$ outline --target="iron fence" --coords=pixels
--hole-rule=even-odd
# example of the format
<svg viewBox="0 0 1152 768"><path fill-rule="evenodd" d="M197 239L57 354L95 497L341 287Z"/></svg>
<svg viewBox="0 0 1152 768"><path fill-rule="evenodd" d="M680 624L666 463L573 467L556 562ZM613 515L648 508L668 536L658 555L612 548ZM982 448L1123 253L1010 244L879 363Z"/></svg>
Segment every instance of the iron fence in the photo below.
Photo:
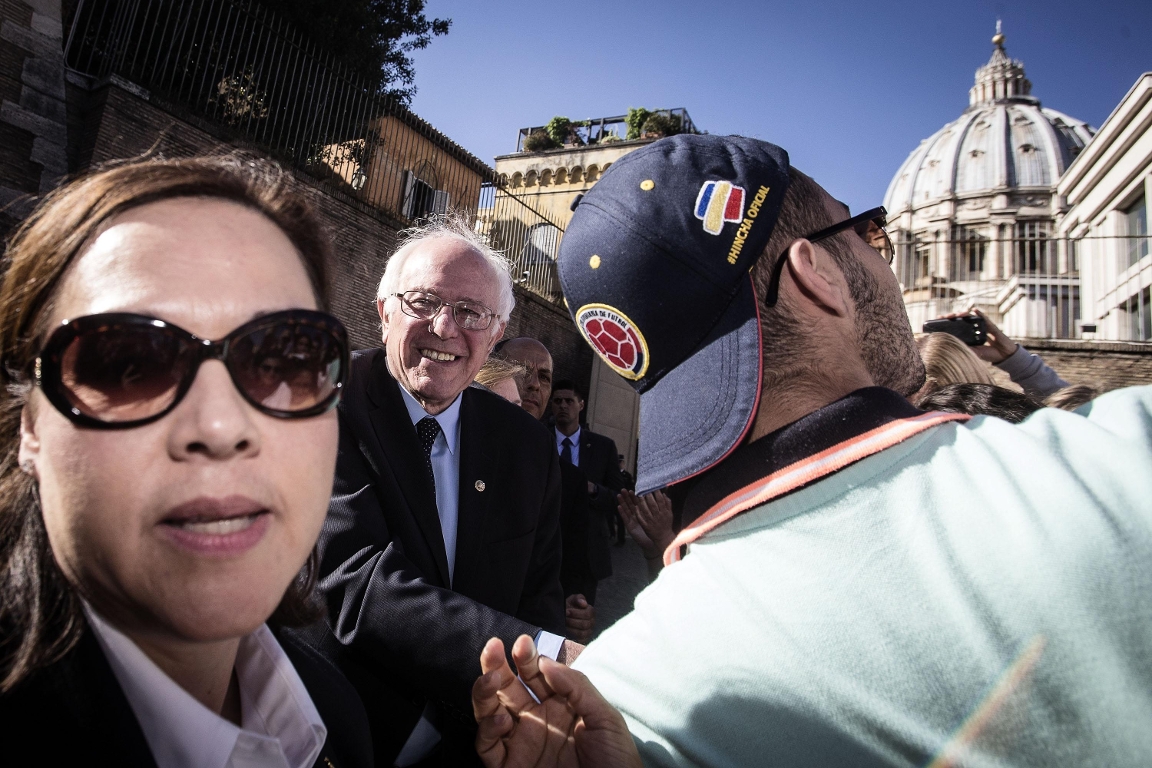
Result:
<svg viewBox="0 0 1152 768"><path fill-rule="evenodd" d="M510 261L515 282L554 303L562 303L562 295L557 268L557 260L563 229L542 215L519 197L496 183L487 183L482 187L476 219L476 231L482 235L492 247L502 252Z"/></svg>
<svg viewBox="0 0 1152 768"><path fill-rule="evenodd" d="M117 75L208 122L235 140L251 145L321 181L324 185L381 211L404 225L450 210L474 218L477 230L511 259L520 284L553 302L561 301L554 263L562 229L502 187L491 168L443 135L394 98L380 92L266 8L250 0L80 0L65 48L67 66L94 79Z"/></svg>
<svg viewBox="0 0 1152 768"><path fill-rule="evenodd" d="M901 285L912 328L918 331L926 321L939 316L976 307L988 314L1009 336L1020 338L1086 338L1145 341L1152 340L1152 310L1149 299L1152 265L1147 236L1071 237L1049 235L1045 227L1029 222L1018 223L1009 237L988 237L973 231L957 228L950 237L912 237L905 233L894 233L895 258L892 266Z"/></svg>
<svg viewBox="0 0 1152 768"><path fill-rule="evenodd" d="M66 66L97 79L117 75L219 127L228 136L253 146L406 223L451 208L475 211L483 182L492 180L491 168L442 135L393 97L380 92L266 8L250 0L80 0L66 44Z"/></svg>

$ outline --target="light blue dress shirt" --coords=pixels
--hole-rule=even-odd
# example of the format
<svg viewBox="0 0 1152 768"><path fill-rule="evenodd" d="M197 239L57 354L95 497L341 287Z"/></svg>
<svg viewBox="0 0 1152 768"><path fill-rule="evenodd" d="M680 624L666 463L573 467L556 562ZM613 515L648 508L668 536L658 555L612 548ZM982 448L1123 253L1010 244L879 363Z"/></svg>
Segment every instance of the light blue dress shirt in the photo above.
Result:
<svg viewBox="0 0 1152 768"><path fill-rule="evenodd" d="M431 453L431 460L435 482L436 504L443 537L450 579L454 573L454 562L458 529L459 467L460 416L461 398L459 394L451 405L433 418L439 423L441 430L434 443ZM414 425L424 418L430 416L410 393L401 386L405 404Z"/></svg>
<svg viewBox="0 0 1152 768"><path fill-rule="evenodd" d="M454 562L458 529L460 415L461 397L459 394L451 405L438 415L432 416L440 424L441 432L434 441L430 457L433 470L437 510L443 536L450 580L454 577ZM440 740L441 735L429 714L434 705L429 702L424 713L406 742L395 762L396 766L409 766L426 757ZM539 653L554 660L558 657L564 638L541 629L535 639ZM399 386L413 426L426 417L431 416L404 387Z"/></svg>
<svg viewBox="0 0 1152 768"><path fill-rule="evenodd" d="M558 454L563 454L563 442L566 438L571 441L571 463L575 466L579 467L580 453L580 439L582 428L578 427L576 431L570 436L564 435L557 427L554 431L556 439L556 445Z"/></svg>

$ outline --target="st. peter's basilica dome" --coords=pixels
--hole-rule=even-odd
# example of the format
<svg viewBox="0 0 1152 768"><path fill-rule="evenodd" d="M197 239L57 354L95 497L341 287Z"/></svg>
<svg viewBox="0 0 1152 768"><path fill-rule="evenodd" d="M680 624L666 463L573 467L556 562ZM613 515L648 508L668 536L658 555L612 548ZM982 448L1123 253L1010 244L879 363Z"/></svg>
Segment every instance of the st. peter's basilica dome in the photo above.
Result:
<svg viewBox="0 0 1152 768"><path fill-rule="evenodd" d="M966 111L920 144L896 171L885 196L889 230L897 249L894 266L914 329L918 330L924 321L945 313L978 306L1011 334L1022 336L1069 336L1079 313L1077 257L1067 246L1052 239L1062 208L1054 189L1062 174L1093 136L1095 130L1082 121L1043 106L1033 94L1022 62L1008 58L998 23L991 60L977 70Z"/></svg>
<svg viewBox="0 0 1152 768"><path fill-rule="evenodd" d="M1007 56L1002 33L993 38L996 47L988 63L976 71L975 83L969 93L970 105L960 117L944 126L909 154L890 184L884 202L891 216L945 198L963 199L1013 189L1049 192L1070 163L1092 137L1094 130L1082 121L1044 106L1031 93L1031 83L1026 79L1022 62Z"/></svg>

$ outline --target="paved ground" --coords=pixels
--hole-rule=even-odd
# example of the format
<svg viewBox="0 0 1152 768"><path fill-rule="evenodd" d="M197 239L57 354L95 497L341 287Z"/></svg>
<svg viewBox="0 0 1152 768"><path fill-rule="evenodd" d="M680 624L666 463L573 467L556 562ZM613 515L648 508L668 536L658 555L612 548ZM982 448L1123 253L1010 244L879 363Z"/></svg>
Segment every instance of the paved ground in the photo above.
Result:
<svg viewBox="0 0 1152 768"><path fill-rule="evenodd" d="M629 536L622 546L612 545L613 575L599 582L597 593L596 614L596 635L631 611L637 594L648 586L646 562L640 549Z"/></svg>

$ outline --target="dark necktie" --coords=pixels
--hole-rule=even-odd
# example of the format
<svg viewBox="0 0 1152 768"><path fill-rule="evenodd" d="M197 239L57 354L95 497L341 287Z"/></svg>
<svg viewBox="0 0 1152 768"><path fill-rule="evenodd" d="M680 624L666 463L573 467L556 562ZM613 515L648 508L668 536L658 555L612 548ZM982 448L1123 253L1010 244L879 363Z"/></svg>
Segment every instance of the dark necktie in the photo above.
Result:
<svg viewBox="0 0 1152 768"><path fill-rule="evenodd" d="M561 460L565 461L571 464L573 463L572 458L572 451L571 451L573 444L569 438L565 437L562 441L562 449L560 455Z"/></svg>
<svg viewBox="0 0 1152 768"><path fill-rule="evenodd" d="M435 495L435 476L431 459L432 448L441 430L438 421L432 417L428 416L421 419L416 425L420 442L424 450L426 467L432 486L434 497Z"/></svg>

